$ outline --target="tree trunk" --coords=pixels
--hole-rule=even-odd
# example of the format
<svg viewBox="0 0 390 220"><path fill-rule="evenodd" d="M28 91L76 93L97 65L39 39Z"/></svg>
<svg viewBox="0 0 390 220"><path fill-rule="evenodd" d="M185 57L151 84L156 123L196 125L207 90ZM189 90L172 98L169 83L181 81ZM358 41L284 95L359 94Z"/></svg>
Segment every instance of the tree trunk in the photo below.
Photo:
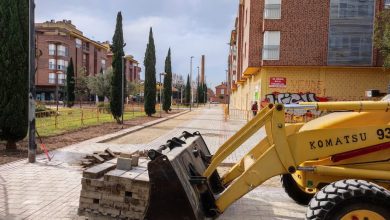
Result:
<svg viewBox="0 0 390 220"><path fill-rule="evenodd" d="M15 151L17 150L17 146L15 141L8 140L10 141L7 141L6 147L6 151Z"/></svg>

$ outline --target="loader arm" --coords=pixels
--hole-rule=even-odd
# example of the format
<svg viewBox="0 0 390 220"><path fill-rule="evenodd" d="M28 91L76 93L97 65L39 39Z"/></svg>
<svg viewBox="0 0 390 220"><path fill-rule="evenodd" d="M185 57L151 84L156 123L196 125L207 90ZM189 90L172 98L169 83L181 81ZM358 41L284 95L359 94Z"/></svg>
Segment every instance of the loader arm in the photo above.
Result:
<svg viewBox="0 0 390 220"><path fill-rule="evenodd" d="M264 109L245 126L223 144L218 150L203 175L209 178L222 161L238 148L251 136L262 127L265 126L266 136L249 152L227 173L222 177L221 181L227 187L220 195L216 201L216 206L219 212L223 212L228 206L270 178L277 175L289 173L293 173L298 169L307 169L298 166L303 162L314 159L330 157L339 154L365 148L374 148L381 144L385 144L385 148L390 148L390 126L387 124L363 127L309 130L296 133L292 132L302 125L295 125L286 126L284 120L285 114L283 105L278 104L276 105L270 105ZM314 108L317 110L342 110L357 111L361 112L366 111L387 111L390 105L389 102L339 102L335 103L303 103L309 108ZM346 168L336 169L331 167L321 166L312 171L323 173L322 174L342 175L348 172L359 172L359 171ZM379 171L370 175L382 179L386 177L390 179L390 175Z"/></svg>

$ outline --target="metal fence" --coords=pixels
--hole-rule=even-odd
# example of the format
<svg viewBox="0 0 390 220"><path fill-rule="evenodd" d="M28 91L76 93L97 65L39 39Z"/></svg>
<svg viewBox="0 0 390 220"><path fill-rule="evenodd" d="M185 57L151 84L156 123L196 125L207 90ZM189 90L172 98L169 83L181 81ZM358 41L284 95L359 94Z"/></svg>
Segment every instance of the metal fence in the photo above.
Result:
<svg viewBox="0 0 390 220"><path fill-rule="evenodd" d="M109 105L105 105L104 107L88 106L79 107L75 106L72 109L59 107L58 112L55 107L50 108L45 111L36 112L36 124L37 130L41 136L53 135L76 129L83 127L97 125L108 122L115 122L115 120L110 112ZM137 104L128 104L124 106L124 114L123 116L124 120L129 120L138 117L145 116L143 103ZM156 105L157 114L159 114L160 106ZM178 109L174 108L173 110Z"/></svg>

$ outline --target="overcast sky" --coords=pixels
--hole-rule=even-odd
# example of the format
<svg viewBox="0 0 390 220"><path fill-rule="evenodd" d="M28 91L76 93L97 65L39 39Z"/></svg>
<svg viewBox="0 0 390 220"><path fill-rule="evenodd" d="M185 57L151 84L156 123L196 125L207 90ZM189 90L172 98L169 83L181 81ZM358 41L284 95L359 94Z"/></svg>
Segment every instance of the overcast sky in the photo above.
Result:
<svg viewBox="0 0 390 220"><path fill-rule="evenodd" d="M200 58L202 54L206 55L206 79L214 87L226 78L228 47L230 32L233 26L238 0L143 0L139 1L127 0L66 0L36 0L36 22L42 22L53 19L57 20L70 19L84 35L96 41L112 41L115 25L117 12L121 10L123 18L124 39L127 45L125 49L126 54L133 54L144 70L143 62L148 36L149 27L153 27L156 48L157 64L156 69L158 73L163 71L165 59L169 46L172 51L172 64L173 72L186 76L190 70L190 57L194 56L193 72L197 74L197 66L200 66Z"/></svg>

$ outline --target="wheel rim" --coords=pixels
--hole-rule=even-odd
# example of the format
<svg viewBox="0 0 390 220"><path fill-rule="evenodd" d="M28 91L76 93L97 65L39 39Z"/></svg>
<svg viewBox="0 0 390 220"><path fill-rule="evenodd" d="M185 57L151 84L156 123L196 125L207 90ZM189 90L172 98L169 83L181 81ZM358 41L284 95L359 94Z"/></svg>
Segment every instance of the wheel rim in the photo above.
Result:
<svg viewBox="0 0 390 220"><path fill-rule="evenodd" d="M348 213L341 218L341 220L385 220L385 218L381 215L379 213L368 210L355 210Z"/></svg>

